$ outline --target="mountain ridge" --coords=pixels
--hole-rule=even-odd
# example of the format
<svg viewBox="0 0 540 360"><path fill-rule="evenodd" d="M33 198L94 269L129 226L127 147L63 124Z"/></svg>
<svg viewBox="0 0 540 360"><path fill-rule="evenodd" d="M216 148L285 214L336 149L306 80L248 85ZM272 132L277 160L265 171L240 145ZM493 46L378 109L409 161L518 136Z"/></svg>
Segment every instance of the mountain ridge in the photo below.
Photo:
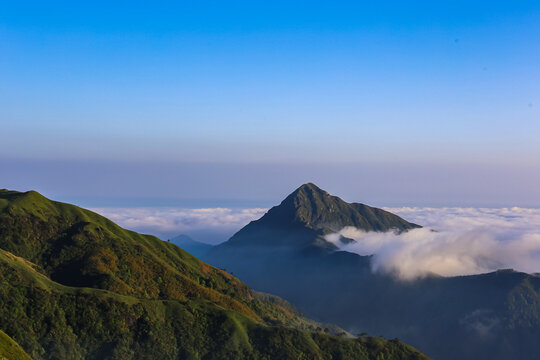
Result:
<svg viewBox="0 0 540 360"><path fill-rule="evenodd" d="M536 340L540 334L540 278L534 275L505 270L485 274L453 277L431 275L411 281L402 281L391 273L373 271L373 261L377 256L362 256L328 246L324 239L325 232L340 230L342 226L357 226L365 217L355 222L357 211L364 209L371 215L386 214L354 203L344 206L339 200L311 184L305 184L290 195L279 205L271 209L260 219L249 224L238 232L226 243L217 247L205 259L211 263L232 270L255 289L276 294L297 305L301 311L320 321L334 322L351 332L364 331L392 338L397 337L421 349L429 355L442 360L465 359L505 360L510 358L533 359L540 351L540 343ZM390 217L377 223L380 229L392 230L394 222L387 222ZM399 231L406 231L419 225L411 224Z"/></svg>

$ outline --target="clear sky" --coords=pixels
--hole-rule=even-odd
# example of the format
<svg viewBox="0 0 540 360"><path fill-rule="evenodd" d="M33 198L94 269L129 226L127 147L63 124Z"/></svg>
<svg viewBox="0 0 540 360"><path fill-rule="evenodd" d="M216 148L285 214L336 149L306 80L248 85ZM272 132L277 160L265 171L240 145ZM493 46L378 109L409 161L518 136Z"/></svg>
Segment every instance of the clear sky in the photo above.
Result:
<svg viewBox="0 0 540 360"><path fill-rule="evenodd" d="M33 188L57 198L98 206L117 201L150 204L188 201L192 205L222 201L250 201L259 206L270 206L303 182L313 181L346 199L382 205L507 205L540 206L540 4L536 1L184 1L0 1L0 186L22 190Z"/></svg>

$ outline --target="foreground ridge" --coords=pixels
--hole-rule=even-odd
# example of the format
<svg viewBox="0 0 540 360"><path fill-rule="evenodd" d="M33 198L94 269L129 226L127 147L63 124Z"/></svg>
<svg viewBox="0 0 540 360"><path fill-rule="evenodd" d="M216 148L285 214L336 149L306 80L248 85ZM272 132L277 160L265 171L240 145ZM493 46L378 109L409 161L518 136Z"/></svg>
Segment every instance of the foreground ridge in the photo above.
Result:
<svg viewBox="0 0 540 360"><path fill-rule="evenodd" d="M125 230L102 216L72 205L51 201L36 192L20 192L1 190L0 198L0 328L35 359L141 359L149 357L163 359L265 359L269 358L292 359L302 358L317 359L374 359L382 356L386 359L422 359L427 358L414 349L396 340L390 341L378 338L349 339L330 335L318 330L322 325L304 318L288 303L276 297L255 292L231 274L202 262L176 246L153 237ZM336 327L329 327L330 333L343 331Z"/></svg>

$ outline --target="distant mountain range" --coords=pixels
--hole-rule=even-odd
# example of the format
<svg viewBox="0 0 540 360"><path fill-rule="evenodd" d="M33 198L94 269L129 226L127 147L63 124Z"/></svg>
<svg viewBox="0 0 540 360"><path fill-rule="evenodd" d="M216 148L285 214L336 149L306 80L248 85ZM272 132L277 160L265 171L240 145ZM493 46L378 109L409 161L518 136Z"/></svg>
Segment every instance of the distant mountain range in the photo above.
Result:
<svg viewBox="0 0 540 360"><path fill-rule="evenodd" d="M197 241L187 235L182 234L169 240L172 243L178 246L194 256L200 258L206 256L209 251L213 248L213 245Z"/></svg>
<svg viewBox="0 0 540 360"><path fill-rule="evenodd" d="M256 292L228 272L204 263L171 243L124 229L96 213L68 204L52 201L33 191L23 192L0 190L0 356L25 360L25 353L35 359L305 359L426 359L424 355L398 340L387 340L377 337L347 338L347 334L337 327L314 322L303 317L292 305L275 296Z"/></svg>
<svg viewBox="0 0 540 360"><path fill-rule="evenodd" d="M386 211L356 203L347 203L310 183L301 186L258 220L251 222L224 243L212 249L204 259L211 264L231 271L256 289L273 293L283 297L295 304L306 314L321 321L334 322L350 331L366 331L372 334L400 338L437 359L537 359L540 349L540 279L533 275L507 270L481 275L444 278L435 274L413 281L404 282L388 274L371 272L372 256L363 256L339 250L333 243L326 240L325 235L335 233L348 226L367 231L407 231L421 227ZM341 238L346 242L352 239Z"/></svg>

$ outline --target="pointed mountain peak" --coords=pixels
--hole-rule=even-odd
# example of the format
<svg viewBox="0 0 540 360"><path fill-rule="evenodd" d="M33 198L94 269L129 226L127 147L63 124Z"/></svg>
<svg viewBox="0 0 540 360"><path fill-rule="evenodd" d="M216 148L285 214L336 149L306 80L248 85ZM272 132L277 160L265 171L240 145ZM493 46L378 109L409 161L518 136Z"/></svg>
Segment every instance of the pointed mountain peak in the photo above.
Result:
<svg viewBox="0 0 540 360"><path fill-rule="evenodd" d="M311 206L315 202L323 202L331 200L332 197L328 193L312 183L307 183L302 185L294 191L288 196L283 200L282 205L293 203L294 207L296 208L304 206Z"/></svg>
<svg viewBox="0 0 540 360"><path fill-rule="evenodd" d="M306 183L295 190L282 201L279 205L272 208L261 218L247 225L226 242L223 246L234 245L232 246L262 244L266 245L273 244L277 246L296 246L301 247L309 244L321 248L328 248L331 252L336 247L324 240L323 235L337 232L348 226L356 227L365 231L387 231L391 230L404 231L415 228L420 227L384 210L357 203L348 203L336 196L331 195L312 183Z"/></svg>
<svg viewBox="0 0 540 360"><path fill-rule="evenodd" d="M330 196L328 192L322 189L313 183L307 183L302 185L294 191L291 195L296 194L312 194L318 196Z"/></svg>
<svg viewBox="0 0 540 360"><path fill-rule="evenodd" d="M307 183L300 186L282 201L280 205L271 209L263 219L271 223L290 224L298 224L313 229L321 230L325 232L338 231L347 226L353 226L368 231L387 231L391 229L405 230L419 226L412 224L395 215L380 209L357 203L348 203L336 196L331 195L313 183Z"/></svg>
<svg viewBox="0 0 540 360"><path fill-rule="evenodd" d="M333 196L313 183L307 183L302 185L285 198L280 205L270 211L280 215L279 218L287 218L294 223L301 223L309 227L315 228L319 228L322 223L325 223L332 218L344 210L350 205L338 197Z"/></svg>
<svg viewBox="0 0 540 360"><path fill-rule="evenodd" d="M295 190L295 192L306 191L311 191L323 193L328 193L313 183L309 182L302 185L300 187Z"/></svg>

